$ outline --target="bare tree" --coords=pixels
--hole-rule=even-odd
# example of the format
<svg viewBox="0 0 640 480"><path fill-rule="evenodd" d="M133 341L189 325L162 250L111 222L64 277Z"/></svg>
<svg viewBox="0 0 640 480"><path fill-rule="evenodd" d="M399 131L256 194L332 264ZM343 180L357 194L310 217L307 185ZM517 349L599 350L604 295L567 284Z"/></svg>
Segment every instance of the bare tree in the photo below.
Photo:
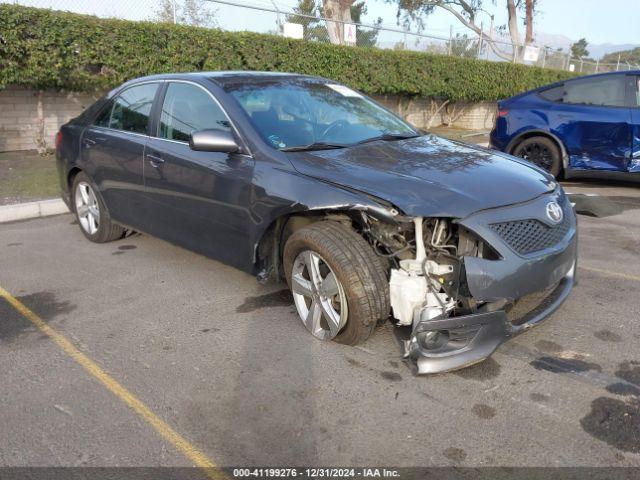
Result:
<svg viewBox="0 0 640 480"><path fill-rule="evenodd" d="M493 32L486 32L478 23L478 16L483 13L492 17L492 13L485 9L483 0L386 0L390 3L396 3L398 7L397 16L399 21L407 28L413 22L417 23L419 29L422 25L422 18L431 13L437 8L443 9L451 14L467 28L476 33L483 43L487 44L495 54L504 59L512 59L512 53L503 50L499 45L499 40L493 37ZM518 22L518 9L525 5L528 40L532 42L533 34L533 18L536 5L536 0L512 0L506 0L508 17L508 27L511 43L514 51L518 51L521 44ZM491 5L496 6L496 0L492 0Z"/></svg>
<svg viewBox="0 0 640 480"><path fill-rule="evenodd" d="M184 0L180 2L177 0L161 0L159 9L156 12L155 19L160 22L171 23L178 23L203 27L212 27L216 25L216 10L213 10L209 7L210 3L204 0Z"/></svg>

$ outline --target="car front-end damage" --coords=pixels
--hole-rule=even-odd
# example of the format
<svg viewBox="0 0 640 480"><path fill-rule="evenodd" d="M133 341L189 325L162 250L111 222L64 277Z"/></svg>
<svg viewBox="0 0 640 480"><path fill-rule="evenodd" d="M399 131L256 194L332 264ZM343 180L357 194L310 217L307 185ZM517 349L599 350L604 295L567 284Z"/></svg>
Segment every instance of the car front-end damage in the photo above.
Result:
<svg viewBox="0 0 640 480"><path fill-rule="evenodd" d="M413 360L419 373L438 373L462 368L486 359L505 341L545 319L566 299L574 283L577 257L577 232L574 212L562 189L558 187L553 191L528 201L509 206L486 209L460 219L437 217L405 217L398 215L393 224L367 216L364 232L378 253L388 259L390 267L389 283L392 312L397 325L411 328L411 336L404 342L405 356Z"/></svg>

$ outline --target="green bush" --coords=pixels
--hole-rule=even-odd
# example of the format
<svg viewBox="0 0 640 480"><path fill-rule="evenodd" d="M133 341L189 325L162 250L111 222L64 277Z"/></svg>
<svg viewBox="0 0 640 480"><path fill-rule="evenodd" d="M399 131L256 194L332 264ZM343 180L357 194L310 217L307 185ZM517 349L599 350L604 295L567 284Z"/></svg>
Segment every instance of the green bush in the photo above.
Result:
<svg viewBox="0 0 640 480"><path fill-rule="evenodd" d="M517 65L505 62L491 62L414 52L340 46L282 38L271 35L229 32L171 24L102 19L90 16L4 4L0 4L0 86L17 85L33 88L47 88L83 91L105 90L132 78L154 73L208 70L258 70L295 72L322 76L336 80L369 94L393 94L412 97L431 97L453 101L478 101L499 99L571 76L568 72Z"/></svg>

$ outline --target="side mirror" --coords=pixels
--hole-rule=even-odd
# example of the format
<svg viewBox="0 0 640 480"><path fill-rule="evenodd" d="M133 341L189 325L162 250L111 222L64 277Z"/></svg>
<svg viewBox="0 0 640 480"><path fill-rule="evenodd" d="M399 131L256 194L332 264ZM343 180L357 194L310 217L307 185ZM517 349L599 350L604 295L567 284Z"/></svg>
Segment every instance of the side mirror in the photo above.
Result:
<svg viewBox="0 0 640 480"><path fill-rule="evenodd" d="M189 142L190 149L197 151L222 152L233 153L239 151L239 146L231 132L217 129L207 129L194 132L190 135Z"/></svg>

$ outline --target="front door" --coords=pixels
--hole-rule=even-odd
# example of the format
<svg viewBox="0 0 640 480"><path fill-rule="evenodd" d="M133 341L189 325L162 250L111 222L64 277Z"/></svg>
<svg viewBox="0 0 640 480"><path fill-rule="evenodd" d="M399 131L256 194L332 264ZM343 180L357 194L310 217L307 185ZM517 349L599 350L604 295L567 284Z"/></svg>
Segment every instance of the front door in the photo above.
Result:
<svg viewBox="0 0 640 480"><path fill-rule="evenodd" d="M144 171L145 188L148 199L147 215L149 233L173 243L241 268L247 268L246 262L253 255L247 228L250 223L251 189L254 161L251 157L236 153L192 151L187 143L192 132L205 129L222 129L231 130L231 124L223 111L211 94L199 85L182 82L169 82L167 86L160 112L156 136L150 138L145 152Z"/></svg>
<svg viewBox="0 0 640 480"><path fill-rule="evenodd" d="M148 138L148 128L153 101L159 86L159 83L147 83L128 88L107 104L97 117L93 125L86 128L81 138L81 152L83 167L96 184L106 204L111 216L115 221L136 228L145 229L141 212L144 202L143 158L145 146Z"/></svg>
<svg viewBox="0 0 640 480"><path fill-rule="evenodd" d="M552 111L553 122L564 140L568 155L570 168L577 169L626 171L628 156L632 141L631 122L631 112L626 100L627 77L623 75L610 75L606 76L580 79L565 82L565 90L561 104L555 105Z"/></svg>

